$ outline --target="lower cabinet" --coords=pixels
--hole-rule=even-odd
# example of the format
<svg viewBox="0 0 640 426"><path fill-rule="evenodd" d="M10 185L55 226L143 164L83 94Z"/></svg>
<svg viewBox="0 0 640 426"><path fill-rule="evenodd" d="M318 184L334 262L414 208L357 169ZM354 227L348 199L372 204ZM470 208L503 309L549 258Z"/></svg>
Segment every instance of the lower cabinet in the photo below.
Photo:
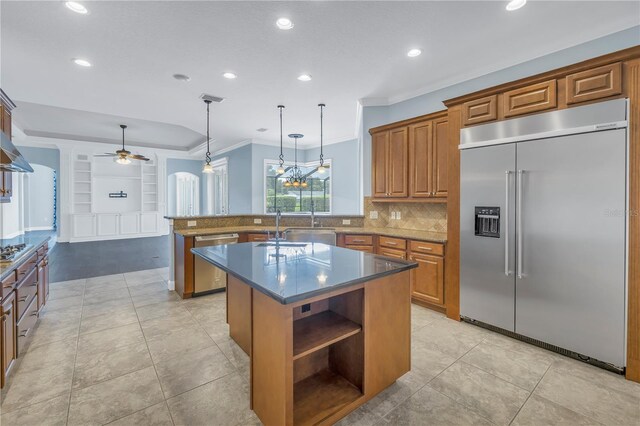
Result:
<svg viewBox="0 0 640 426"><path fill-rule="evenodd" d="M21 356L25 345L33 330L38 320L38 307L37 298L34 297L17 323L17 356Z"/></svg>
<svg viewBox="0 0 640 426"><path fill-rule="evenodd" d="M127 238L153 234L155 235L161 233L161 219L158 212L132 212L128 213L98 213L74 214L71 216L72 224L72 230L71 241L82 241Z"/></svg>
<svg viewBox="0 0 640 426"><path fill-rule="evenodd" d="M1 385L4 387L7 377L17 358L17 340L16 331L17 327L16 304L16 300L15 291L11 291L5 298L1 306L2 320L0 326L0 344L2 344L1 359L2 368L1 375Z"/></svg>
<svg viewBox="0 0 640 426"><path fill-rule="evenodd" d="M258 242L267 241L268 239L268 234L260 233L250 233L248 234L247 235L247 241L250 242Z"/></svg>
<svg viewBox="0 0 640 426"><path fill-rule="evenodd" d="M416 253L411 253L409 259L418 263L418 268L411 270L412 297L419 301L426 302L438 305L444 305L444 258L437 256L428 255Z"/></svg>

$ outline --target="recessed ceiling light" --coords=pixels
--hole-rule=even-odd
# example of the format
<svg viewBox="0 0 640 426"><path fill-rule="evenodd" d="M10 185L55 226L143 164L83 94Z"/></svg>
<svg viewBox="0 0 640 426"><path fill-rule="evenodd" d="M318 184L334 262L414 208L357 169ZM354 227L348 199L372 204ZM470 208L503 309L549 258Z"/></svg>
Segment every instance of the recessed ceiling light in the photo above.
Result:
<svg viewBox="0 0 640 426"><path fill-rule="evenodd" d="M297 78L298 80L306 82L311 80L312 78L312 76L308 74L302 74L298 77Z"/></svg>
<svg viewBox="0 0 640 426"><path fill-rule="evenodd" d="M85 7L81 4L77 2L72 1L68 1L64 3L66 7L74 12L81 14L87 14L88 12L87 8Z"/></svg>
<svg viewBox="0 0 640 426"><path fill-rule="evenodd" d="M262 133L267 131L269 129L265 128L260 128L256 129L257 132L261 132Z"/></svg>
<svg viewBox="0 0 640 426"><path fill-rule="evenodd" d="M522 7L526 4L527 0L511 0L506 6L506 10L509 11L514 11L521 8Z"/></svg>
<svg viewBox="0 0 640 426"><path fill-rule="evenodd" d="M275 22L279 29L285 30L289 30L293 28L294 26L293 22L288 18L281 17Z"/></svg>
<svg viewBox="0 0 640 426"><path fill-rule="evenodd" d="M235 73L229 72L225 72L224 74L223 72L223 77L227 78L228 79L233 79L237 78L237 75Z"/></svg>
<svg viewBox="0 0 640 426"><path fill-rule="evenodd" d="M180 81L186 82L190 81L190 77L186 75L182 74L175 74L174 73L173 78Z"/></svg>
<svg viewBox="0 0 640 426"><path fill-rule="evenodd" d="M92 65L88 60L79 58L74 58L73 61L75 64L84 67L91 67Z"/></svg>
<svg viewBox="0 0 640 426"><path fill-rule="evenodd" d="M407 52L407 56L410 57L415 57L419 56L422 52L421 49L413 48L415 49L411 49Z"/></svg>

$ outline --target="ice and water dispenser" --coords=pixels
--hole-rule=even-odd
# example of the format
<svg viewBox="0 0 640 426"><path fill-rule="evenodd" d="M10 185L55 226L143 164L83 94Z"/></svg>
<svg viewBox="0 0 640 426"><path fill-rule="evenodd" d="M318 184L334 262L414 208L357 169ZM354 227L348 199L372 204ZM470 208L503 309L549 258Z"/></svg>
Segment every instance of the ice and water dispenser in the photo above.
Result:
<svg viewBox="0 0 640 426"><path fill-rule="evenodd" d="M500 207L475 207L475 236L498 238L500 237Z"/></svg>

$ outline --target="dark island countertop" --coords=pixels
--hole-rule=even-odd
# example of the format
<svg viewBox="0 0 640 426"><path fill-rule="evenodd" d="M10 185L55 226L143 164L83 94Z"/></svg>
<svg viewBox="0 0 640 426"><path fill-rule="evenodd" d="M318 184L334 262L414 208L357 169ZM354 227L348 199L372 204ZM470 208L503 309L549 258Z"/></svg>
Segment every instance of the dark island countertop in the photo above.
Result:
<svg viewBox="0 0 640 426"><path fill-rule="evenodd" d="M15 258L8 262L0 262L0 280L2 280L8 276L19 266L25 261L30 258L31 255L36 252L37 248L41 246L46 242L50 240L50 236L23 235L9 239L0 239L0 246L21 244L23 243L27 245L26 249L19 253Z"/></svg>
<svg viewBox="0 0 640 426"><path fill-rule="evenodd" d="M368 281L409 270L417 267L417 263L370 254L339 247L316 243L289 243L285 241L277 245L273 242L254 242L195 248L191 252L281 303L287 304L325 293L343 287Z"/></svg>

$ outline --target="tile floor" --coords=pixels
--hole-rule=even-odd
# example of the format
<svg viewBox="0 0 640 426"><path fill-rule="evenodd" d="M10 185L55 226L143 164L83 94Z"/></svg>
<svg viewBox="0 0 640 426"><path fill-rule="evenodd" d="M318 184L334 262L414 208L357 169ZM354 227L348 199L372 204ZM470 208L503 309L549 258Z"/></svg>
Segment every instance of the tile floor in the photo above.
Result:
<svg viewBox="0 0 640 426"><path fill-rule="evenodd" d="M248 358L229 337L225 319L224 293L183 301L166 289L164 268L56 283L52 284L50 300L34 333L32 343L19 363L3 396L0 422L3 426L18 425L110 424L119 425L240 425L259 424L259 420L248 407L249 377ZM341 425L383 425L420 424L443 425L552 425L640 425L640 385L626 381L622 377L464 323L457 323L429 310L413 306L412 370L388 389L341 421Z"/></svg>

